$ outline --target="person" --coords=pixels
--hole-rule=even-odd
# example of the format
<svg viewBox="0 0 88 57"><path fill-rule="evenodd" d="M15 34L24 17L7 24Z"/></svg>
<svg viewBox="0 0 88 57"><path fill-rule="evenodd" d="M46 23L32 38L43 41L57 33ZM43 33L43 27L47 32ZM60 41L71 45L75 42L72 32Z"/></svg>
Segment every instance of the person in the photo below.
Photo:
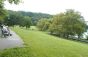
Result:
<svg viewBox="0 0 88 57"><path fill-rule="evenodd" d="M5 37L10 35L10 32L8 28L4 25L1 26L2 35Z"/></svg>
<svg viewBox="0 0 88 57"><path fill-rule="evenodd" d="M9 36L11 36L11 34L8 26L6 26Z"/></svg>

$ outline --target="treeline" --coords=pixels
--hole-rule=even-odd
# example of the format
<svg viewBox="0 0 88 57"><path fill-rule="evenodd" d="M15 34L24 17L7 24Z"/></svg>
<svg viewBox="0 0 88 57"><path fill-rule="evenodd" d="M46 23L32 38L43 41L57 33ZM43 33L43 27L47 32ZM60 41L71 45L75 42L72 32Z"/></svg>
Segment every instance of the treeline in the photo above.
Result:
<svg viewBox="0 0 88 57"><path fill-rule="evenodd" d="M39 19L40 20L42 18L48 18L52 17L52 15L41 13L36 13L30 12L18 11L14 11L8 10L7 12L7 16L3 19L3 23L4 23L9 26L11 26L18 25L22 27L26 26L26 28L28 28L32 25L36 25Z"/></svg>
<svg viewBox="0 0 88 57"><path fill-rule="evenodd" d="M9 16L16 13L17 14L21 16L27 16L31 17L31 18L33 25L36 25L37 21L42 18L49 18L53 16L49 14L39 13L30 12L18 11L14 11L8 10L8 12Z"/></svg>
<svg viewBox="0 0 88 57"><path fill-rule="evenodd" d="M67 38L68 39L69 38L73 38L71 39L76 38L79 40L81 39L85 31L86 33L87 29L87 25L83 17L84 16L81 16L80 12L75 11L71 9L68 9L66 12L58 14L53 16L53 18L45 19L47 18L40 19L37 24L37 26L39 29L39 30L43 31L47 31L51 34L56 35L60 37Z"/></svg>

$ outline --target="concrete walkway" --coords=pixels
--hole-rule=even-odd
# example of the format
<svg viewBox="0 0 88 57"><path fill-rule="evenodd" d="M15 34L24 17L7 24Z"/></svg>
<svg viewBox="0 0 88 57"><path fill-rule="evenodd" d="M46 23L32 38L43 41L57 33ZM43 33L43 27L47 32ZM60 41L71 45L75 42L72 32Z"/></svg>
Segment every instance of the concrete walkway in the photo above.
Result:
<svg viewBox="0 0 88 57"><path fill-rule="evenodd" d="M9 36L6 38L0 38L0 50L10 48L19 47L23 47L23 41L22 40L15 32L11 31L10 31L12 35L13 36Z"/></svg>

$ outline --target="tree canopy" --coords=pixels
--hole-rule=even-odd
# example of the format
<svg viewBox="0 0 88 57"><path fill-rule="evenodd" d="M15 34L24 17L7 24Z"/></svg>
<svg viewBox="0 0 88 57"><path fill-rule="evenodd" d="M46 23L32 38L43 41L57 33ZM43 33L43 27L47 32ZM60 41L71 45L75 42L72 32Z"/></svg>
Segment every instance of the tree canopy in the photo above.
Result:
<svg viewBox="0 0 88 57"><path fill-rule="evenodd" d="M86 24L84 19L82 15L81 17L81 14L78 12L71 9L68 9L66 12L55 15L54 15L52 20L51 21L50 23L49 21L50 25L49 23L49 28L46 30L49 30L50 33L53 34L57 35L61 37L69 38L73 36L78 36L78 39L80 39L82 35L87 29L86 28ZM44 20L41 21L40 22L39 20L38 25L41 25L41 27L37 26L42 29L45 27L44 22Z"/></svg>
<svg viewBox="0 0 88 57"><path fill-rule="evenodd" d="M67 38L71 36L78 35L78 38L80 38L80 37L83 33L84 32L86 31L86 24L83 17L82 17L80 13L70 9L71 10L68 10L64 13L62 13L58 15L54 16L53 21L50 27L50 30L57 34L59 34L59 35ZM52 29L53 29L53 30L52 31Z"/></svg>
<svg viewBox="0 0 88 57"><path fill-rule="evenodd" d="M5 7L4 9L4 2L7 1L12 4L12 3L17 4L22 0L0 0L0 22L2 22L5 16L6 18L7 14Z"/></svg>
<svg viewBox="0 0 88 57"><path fill-rule="evenodd" d="M7 17L5 18L5 23L8 23L9 25L16 25L18 22L21 23L21 20L24 20L24 19L27 20L24 18L25 16L30 17L29 19L31 18L32 25L36 25L38 21L39 21L41 18L49 18L53 16L49 14L45 14L46 13L24 12L24 11L11 11L11 10L8 10L7 13L8 13ZM20 25L24 26L23 24ZM9 18L9 21L8 21ZM6 19L7 19L7 20ZM14 20L14 21L13 20ZM16 21L17 20L17 21ZM19 20L20 20L20 21ZM8 21L8 22L7 21ZM16 21L16 22L15 21ZM23 21L22 22L23 22ZM15 23L14 22L15 22ZM13 23L14 23L14 24Z"/></svg>
<svg viewBox="0 0 88 57"><path fill-rule="evenodd" d="M48 29L50 24L50 19L44 18L42 18L38 21L37 26L39 29L39 30L44 31Z"/></svg>

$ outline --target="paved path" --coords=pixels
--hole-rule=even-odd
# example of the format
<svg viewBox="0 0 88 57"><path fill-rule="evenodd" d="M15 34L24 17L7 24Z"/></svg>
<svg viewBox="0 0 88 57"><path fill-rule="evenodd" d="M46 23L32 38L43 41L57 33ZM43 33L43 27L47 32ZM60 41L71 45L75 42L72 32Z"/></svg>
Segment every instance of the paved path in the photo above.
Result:
<svg viewBox="0 0 88 57"><path fill-rule="evenodd" d="M23 47L23 41L22 40L15 32L11 31L12 36L10 36L6 38L1 38L0 36L0 50L10 48L19 47Z"/></svg>

